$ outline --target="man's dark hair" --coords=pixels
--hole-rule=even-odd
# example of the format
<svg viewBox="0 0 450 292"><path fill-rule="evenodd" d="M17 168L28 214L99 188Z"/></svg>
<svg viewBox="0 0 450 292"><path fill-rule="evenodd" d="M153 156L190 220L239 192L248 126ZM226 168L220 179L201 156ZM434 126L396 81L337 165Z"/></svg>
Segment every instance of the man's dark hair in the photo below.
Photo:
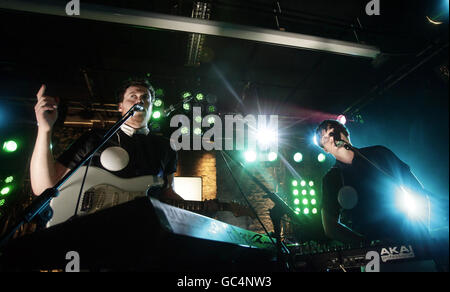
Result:
<svg viewBox="0 0 450 292"><path fill-rule="evenodd" d="M328 129L332 128L336 134L341 135L338 133L343 133L345 137L349 138L349 132L347 128L343 124L336 120L333 120L329 119L331 120L325 120L319 124L315 131L315 134L318 139L320 139L323 130L327 131ZM323 148L322 144L321 146L320 144L320 140L317 140L319 146Z"/></svg>
<svg viewBox="0 0 450 292"><path fill-rule="evenodd" d="M123 101L124 95L127 89L132 86L141 86L147 88L151 94L150 103L153 103L155 100L155 91L153 87L147 79L143 78L130 78L128 79L122 83L122 85L117 92L116 98L116 102L119 103Z"/></svg>

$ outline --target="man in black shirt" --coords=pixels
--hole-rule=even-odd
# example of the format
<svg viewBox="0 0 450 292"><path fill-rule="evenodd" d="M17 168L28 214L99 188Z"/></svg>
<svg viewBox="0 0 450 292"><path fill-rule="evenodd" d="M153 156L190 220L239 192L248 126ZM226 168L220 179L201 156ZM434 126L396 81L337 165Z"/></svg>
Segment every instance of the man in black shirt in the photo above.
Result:
<svg viewBox="0 0 450 292"><path fill-rule="evenodd" d="M136 103L143 103L145 110L134 113L121 128L93 157L90 165L105 169L118 177L127 178L148 175L158 176L164 178L165 184L163 193L166 199L182 199L172 189L173 179L177 163L177 154L170 146L169 140L150 134L147 126L152 113L152 106L155 99L154 91L151 85L143 80L128 80L121 89L118 102L119 110L122 116ZM36 117L38 124L38 133L31 161L30 170L31 183L34 194L39 195L46 189L54 185L88 153L95 147L102 138L106 131L102 130L93 130L86 133L76 141L55 162L50 148L52 128L57 118L57 99L45 95L45 85L42 86L37 94L38 100L35 109Z"/></svg>
<svg viewBox="0 0 450 292"><path fill-rule="evenodd" d="M392 151L382 146L375 146L357 149L351 145L348 129L336 120L326 120L319 125L316 131L316 135L319 146L326 152L336 157L336 163L323 178L322 220L325 233L330 238L344 242L358 242L366 240L395 240L419 238L426 232L426 222L412 222L401 209L402 204L411 204L402 200L404 194L412 194L421 201L418 208L426 212L428 202L421 185L411 172L409 166L400 160ZM413 207L410 205L403 205L403 207Z"/></svg>

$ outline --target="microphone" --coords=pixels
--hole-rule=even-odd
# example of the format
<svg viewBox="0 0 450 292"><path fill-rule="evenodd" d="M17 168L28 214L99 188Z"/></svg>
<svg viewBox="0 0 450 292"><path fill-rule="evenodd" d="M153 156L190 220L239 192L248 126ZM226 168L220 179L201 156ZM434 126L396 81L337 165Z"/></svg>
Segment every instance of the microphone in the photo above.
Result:
<svg viewBox="0 0 450 292"><path fill-rule="evenodd" d="M344 147L345 149L350 150L350 147L347 142L343 141L340 136L340 132L334 133L336 132L332 132L328 135L331 136L334 138L334 143L336 147L341 148L339 147Z"/></svg>
<svg viewBox="0 0 450 292"><path fill-rule="evenodd" d="M141 103L136 104L132 107L134 107L134 111L141 111L139 112L145 111L144 103L141 102Z"/></svg>

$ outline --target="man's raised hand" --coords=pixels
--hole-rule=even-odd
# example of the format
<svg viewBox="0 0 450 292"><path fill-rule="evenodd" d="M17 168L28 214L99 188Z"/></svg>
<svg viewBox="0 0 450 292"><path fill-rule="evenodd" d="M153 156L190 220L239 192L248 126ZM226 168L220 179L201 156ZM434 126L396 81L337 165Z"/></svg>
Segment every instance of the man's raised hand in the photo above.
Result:
<svg viewBox="0 0 450 292"><path fill-rule="evenodd" d="M37 102L35 106L35 113L39 128L39 130L50 131L56 121L58 116L57 105L57 99L52 97L46 96L45 95L46 86L43 84L39 90L37 94Z"/></svg>

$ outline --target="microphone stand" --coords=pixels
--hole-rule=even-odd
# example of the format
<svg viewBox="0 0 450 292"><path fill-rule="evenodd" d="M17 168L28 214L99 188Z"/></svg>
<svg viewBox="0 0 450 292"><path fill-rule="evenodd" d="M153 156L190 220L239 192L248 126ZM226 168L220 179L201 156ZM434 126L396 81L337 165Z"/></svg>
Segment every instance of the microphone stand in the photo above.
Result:
<svg viewBox="0 0 450 292"><path fill-rule="evenodd" d="M283 215L287 215L292 218L297 219L297 214L280 196L275 193L270 191L265 185L252 174L248 171L242 163L238 162L230 155L224 152L235 164L239 165L255 184L261 188L266 194L263 198L269 198L274 203L274 207L270 211L270 217L274 227L274 236L276 240L277 257L277 261L283 269L285 267L284 264L288 264L288 269L293 269L293 266L289 266L290 255L290 251L284 244L281 240L281 220Z"/></svg>
<svg viewBox="0 0 450 292"><path fill-rule="evenodd" d="M45 210L49 205L51 200L59 195L59 188L83 165L105 144L136 111L144 111L144 107L140 104L136 104L112 126L104 136L97 146L92 150L72 169L52 187L47 189L42 193L25 209L21 215L18 223L10 228L0 240L0 247L3 247L23 224L31 222L33 218Z"/></svg>

